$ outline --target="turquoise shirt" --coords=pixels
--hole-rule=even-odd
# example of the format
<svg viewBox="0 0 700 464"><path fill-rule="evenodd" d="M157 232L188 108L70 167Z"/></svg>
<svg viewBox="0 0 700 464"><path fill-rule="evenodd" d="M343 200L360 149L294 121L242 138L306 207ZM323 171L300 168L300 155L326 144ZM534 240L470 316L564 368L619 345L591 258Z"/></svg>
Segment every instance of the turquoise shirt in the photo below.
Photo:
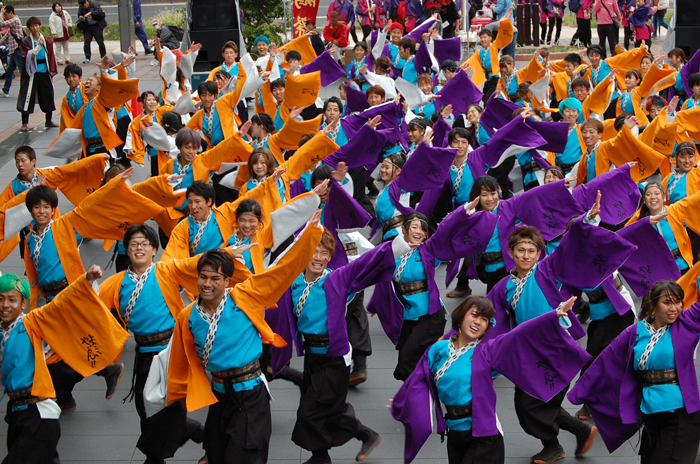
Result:
<svg viewBox="0 0 700 464"><path fill-rule="evenodd" d="M476 139L479 146L483 145L491 139L491 137L481 123L479 121L478 126L476 133Z"/></svg>
<svg viewBox="0 0 700 464"><path fill-rule="evenodd" d="M192 164L190 163L186 168L184 173L180 171L177 160L177 158L173 164L173 174L175 175L184 174L184 177L181 179L179 189L187 189L194 181ZM188 199L185 197L183 204L181 206L177 206L174 208L184 212L188 206Z"/></svg>
<svg viewBox="0 0 700 464"><path fill-rule="evenodd" d="M666 242L669 247L671 251L675 250L679 248L672 229L667 219L662 219L656 226L657 230L660 230L662 236ZM675 259L680 271L686 270L689 266L686 262L682 256Z"/></svg>
<svg viewBox="0 0 700 464"><path fill-rule="evenodd" d="M454 204L461 205L469 202L469 196L475 180L467 163L465 161L463 168L463 172L458 191L454 191L455 182L459 173L459 168L453 165L450 168L450 174L453 186L453 196L452 200Z"/></svg>
<svg viewBox="0 0 700 464"><path fill-rule="evenodd" d="M128 327L135 335L144 336L167 331L175 328L175 321L166 303L156 277L156 270L155 265L146 280L139 296L135 303L129 318ZM127 306L136 286L130 275L126 272L122 281L119 291L120 316L124 319ZM166 345L158 346L138 346L139 352L160 352L168 346Z"/></svg>
<svg viewBox="0 0 700 464"><path fill-rule="evenodd" d="M318 335L328 335L328 327L327 302L324 286L326 278L330 275L330 270L316 283L311 287L308 297L299 317L297 323L298 332L303 334ZM292 311L296 319L296 307L306 286L306 282L303 273L294 281L291 287L292 303ZM329 347L309 347L311 353L326 354Z"/></svg>
<svg viewBox="0 0 700 464"><path fill-rule="evenodd" d="M479 50L479 56L485 75L486 81L490 80L493 75L492 72L491 58L490 53L490 49L483 49L483 48ZM495 75L498 76L499 74Z"/></svg>
<svg viewBox="0 0 700 464"><path fill-rule="evenodd" d="M67 279L59 257L54 238L52 229L45 234L39 254L37 271L38 285L41 287ZM32 259L36 246L36 239L33 233L27 236L29 255L24 257L27 259ZM79 246L82 241L82 237L75 231L76 238ZM46 301L51 301L54 297L49 297Z"/></svg>
<svg viewBox="0 0 700 464"><path fill-rule="evenodd" d="M521 167L525 166L534 162L534 158L529 150L515 155ZM523 181L525 185L538 180L534 172L525 173L523 169Z"/></svg>
<svg viewBox="0 0 700 464"><path fill-rule="evenodd" d="M244 251L242 256L244 260L246 267L253 273L255 273L251 257L250 250L249 248L248 250ZM236 233L234 232L231 236L226 246L231 246L236 245ZM245 238L245 240L239 245L249 245L251 242L252 236Z"/></svg>
<svg viewBox="0 0 700 464"><path fill-rule="evenodd" d="M687 197L687 173L683 173L680 178L679 178L674 175L670 175L667 185L667 192L670 192L669 196L669 200L671 204L681 200Z"/></svg>
<svg viewBox="0 0 700 464"><path fill-rule="evenodd" d="M394 217L398 211L390 199L389 191L389 187L387 184L386 188L381 191L377 199L375 210L376 212L377 220L382 223ZM383 239L386 240L396 236L398 233L396 229L388 230L383 236ZM402 190L402 194L407 192Z"/></svg>
<svg viewBox="0 0 700 464"><path fill-rule="evenodd" d="M262 337L248 317L234 302L233 298L229 295L219 321L209 358L209 363L204 367L209 372L219 372L245 366L259 359L262 353ZM197 309L193 306L188 322L188 326L194 338L196 350L201 359L209 327L209 323L204 320ZM232 384L234 391L243 391L252 389L261 382L260 377L246 381ZM219 392L224 393L224 385L212 381L212 388Z"/></svg>
<svg viewBox="0 0 700 464"><path fill-rule="evenodd" d="M642 392L641 411L645 414L652 414L660 412L671 412L684 407L684 403L681 391L680 385L662 384L643 387ZM670 330L665 331L650 354L646 366L646 370L664 370L676 368L674 352ZM634 369L639 370L639 361L652 336L643 321L637 322L636 338L634 348Z"/></svg>
<svg viewBox="0 0 700 464"><path fill-rule="evenodd" d="M14 392L28 388L33 385L35 365L34 349L22 320L15 327L9 335L5 345L2 361L2 367L0 379L7 392ZM0 341L4 335L0 334ZM23 405L22 410L27 408Z"/></svg>
<svg viewBox="0 0 700 464"><path fill-rule="evenodd" d="M590 321L600 320L613 314L617 312L614 306L611 301L608 299L600 303L589 303L590 311ZM602 284L592 289L582 289L583 293L590 293L598 291L602 289Z"/></svg>
<svg viewBox="0 0 700 464"><path fill-rule="evenodd" d="M92 112L92 108L94 103L94 99L85 104L85 109L83 113L83 123L82 125L84 138L88 139L101 138L100 134L94 121L94 118Z"/></svg>
<svg viewBox="0 0 700 464"><path fill-rule="evenodd" d="M405 295L401 297L404 308L404 320L417 320L421 317L429 313L430 300L428 291L423 292L411 295ZM422 258L419 251L416 249L408 259L400 278L401 283L417 282L427 279ZM393 275L394 282L396 280L397 272L402 260L400 256L396 261L396 269Z"/></svg>
<svg viewBox="0 0 700 464"><path fill-rule="evenodd" d="M553 310L537 282L535 276L537 264L535 270L525 284L520 298L517 307L513 308L515 316L516 324L520 324ZM516 286L512 279L508 278L506 289L506 297L511 308Z"/></svg>
<svg viewBox="0 0 700 464"><path fill-rule="evenodd" d="M78 87L74 96L71 92L66 93L66 97L68 105L73 112L77 114L77 113L82 107L84 103L80 89L80 87Z"/></svg>
<svg viewBox="0 0 700 464"><path fill-rule="evenodd" d="M217 145L223 141L225 137L224 136L223 131L218 113L215 105L213 105L211 110L213 113L212 124L211 137L209 143L210 146L213 147ZM209 133L209 125L207 117L203 113L202 118L202 131L205 135Z"/></svg>
<svg viewBox="0 0 700 464"><path fill-rule="evenodd" d="M417 86L417 79L418 75L414 63L414 57L412 56L407 61L403 69L402 77L409 82Z"/></svg>
<svg viewBox="0 0 700 464"><path fill-rule="evenodd" d="M555 155L556 161L556 165L560 166L565 165L572 165L580 161L582 154L581 147L576 128L573 129L569 135L565 149L563 153ZM570 173L570 170L565 173Z"/></svg>
<svg viewBox="0 0 700 464"><path fill-rule="evenodd" d="M216 249L221 247L223 243L223 238L214 213L213 211L209 214L213 215L207 224L193 256L201 254L213 249ZM189 235L188 244L192 244L197 234L199 227L194 222L190 215L187 219L189 227Z"/></svg>
<svg viewBox="0 0 700 464"><path fill-rule="evenodd" d="M399 52L399 47L395 45L390 43L389 46L392 64L396 68L401 70L405 67L406 61L400 57Z"/></svg>
<svg viewBox="0 0 700 464"><path fill-rule="evenodd" d="M502 250L499 233L499 229L497 225L494 231L486 249L485 252L486 253L502 252ZM485 272L494 272L499 269L505 267L505 263L502 261L497 263L491 264L485 264ZM497 206L492 213L497 215Z"/></svg>
<svg viewBox="0 0 700 464"><path fill-rule="evenodd" d="M42 63L39 63L39 60L44 60L45 62L47 58L45 48L42 46L39 52L36 56L37 62L37 67L36 72L41 73L48 73L48 67L46 62ZM39 42L33 39L32 38L33 46L35 49Z"/></svg>

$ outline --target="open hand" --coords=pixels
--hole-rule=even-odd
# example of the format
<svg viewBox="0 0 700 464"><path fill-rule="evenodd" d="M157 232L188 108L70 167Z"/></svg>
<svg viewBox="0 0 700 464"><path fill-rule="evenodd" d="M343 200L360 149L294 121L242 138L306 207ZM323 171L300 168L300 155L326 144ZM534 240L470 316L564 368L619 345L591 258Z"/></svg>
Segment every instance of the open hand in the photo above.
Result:
<svg viewBox="0 0 700 464"><path fill-rule="evenodd" d="M557 313L558 317L561 317L568 316L568 311L573 307L575 302L577 300L577 296L573 296L567 300L558 308Z"/></svg>

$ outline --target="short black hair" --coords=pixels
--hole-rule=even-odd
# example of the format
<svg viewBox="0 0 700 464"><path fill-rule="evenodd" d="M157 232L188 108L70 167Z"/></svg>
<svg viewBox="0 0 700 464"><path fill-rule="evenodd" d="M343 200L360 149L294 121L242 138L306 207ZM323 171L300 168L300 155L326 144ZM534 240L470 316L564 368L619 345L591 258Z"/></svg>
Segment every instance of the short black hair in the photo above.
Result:
<svg viewBox="0 0 700 464"><path fill-rule="evenodd" d="M41 21L38 17L34 16L32 16L28 18L26 22L26 27L29 28L33 25L34 25L36 24L41 25Z"/></svg>
<svg viewBox="0 0 700 464"><path fill-rule="evenodd" d="M587 56L589 56L593 53L596 53L602 56L606 55L605 54L603 48L599 45L592 45L587 48Z"/></svg>
<svg viewBox="0 0 700 464"><path fill-rule="evenodd" d="M458 135L462 138L469 140L470 136L470 131L463 127L459 127L451 129L448 135L448 144L451 144L455 139Z"/></svg>
<svg viewBox="0 0 700 464"><path fill-rule="evenodd" d="M570 53L565 56L564 61L570 63L575 64L573 65L579 66L583 63L582 62L581 56L575 53Z"/></svg>
<svg viewBox="0 0 700 464"><path fill-rule="evenodd" d="M271 116L266 113L257 113L252 116L250 120L252 124L262 125L267 132L272 133L275 131L275 126Z"/></svg>
<svg viewBox="0 0 700 464"><path fill-rule="evenodd" d="M399 43L399 47L410 50L411 55L414 55L416 52L416 41L413 39L409 37L404 37Z"/></svg>
<svg viewBox="0 0 700 464"><path fill-rule="evenodd" d="M327 179L331 179L333 170L330 166L323 164L322 165L313 170L310 181L311 188L315 187L316 183L321 182Z"/></svg>
<svg viewBox="0 0 700 464"><path fill-rule="evenodd" d="M124 235L123 242L124 246L128 247L129 242L134 235L141 232L157 251L159 247L159 236L157 232L151 227L145 224L134 224L128 228Z"/></svg>
<svg viewBox="0 0 700 464"><path fill-rule="evenodd" d="M422 118L414 118L409 123L408 122L407 129L412 131L418 129L422 129L424 132L428 126L428 121Z"/></svg>
<svg viewBox="0 0 700 464"><path fill-rule="evenodd" d="M64 78L68 78L71 74L75 74L82 78L83 72L82 68L76 64L72 63L65 66L64 71Z"/></svg>
<svg viewBox="0 0 700 464"><path fill-rule="evenodd" d="M285 88L286 83L284 78L280 78L275 80L270 83L270 90L271 92L275 90L276 88L280 87Z"/></svg>
<svg viewBox="0 0 700 464"><path fill-rule="evenodd" d="M636 116L632 113L623 113L621 114L615 118L614 125L616 132L620 131L624 125L626 117L631 116Z"/></svg>
<svg viewBox="0 0 700 464"><path fill-rule="evenodd" d="M182 127L182 120L180 115L172 111L166 111L161 117L160 125L168 132L178 133Z"/></svg>
<svg viewBox="0 0 700 464"><path fill-rule="evenodd" d="M39 204L42 200L46 202L54 209L58 207L58 197L55 191L46 185L39 185L30 189L27 193L25 201L25 204L30 213L34 206Z"/></svg>
<svg viewBox="0 0 700 464"><path fill-rule="evenodd" d="M209 184L202 181L195 181L187 188L185 198L189 197L190 194L194 194L203 197L207 202L211 199L213 204L215 200L215 191L213 187Z"/></svg>
<svg viewBox="0 0 700 464"><path fill-rule="evenodd" d="M492 31L491 31L487 29L483 29L479 32L479 36L486 35L493 39L493 35Z"/></svg>
<svg viewBox="0 0 700 464"><path fill-rule="evenodd" d="M299 52L295 50L291 50L285 55L285 59L288 63L291 60L296 60L301 61L302 57L300 53Z"/></svg>
<svg viewBox="0 0 700 464"><path fill-rule="evenodd" d="M234 264L232 256L227 252L221 249L214 249L206 252L201 256L197 264L197 272L199 273L202 271L203 267L207 265L220 272L230 278L233 276L234 270Z"/></svg>
<svg viewBox="0 0 700 464"><path fill-rule="evenodd" d="M482 189L493 192L501 192L501 189L496 178L488 175L480 177L476 179L470 192L470 201L472 201L476 198L480 196ZM481 206L482 205L478 204L476 209L480 210Z"/></svg>
<svg viewBox="0 0 700 464"><path fill-rule="evenodd" d="M197 90L200 95L204 93L216 95L218 95L219 91L217 85L212 81L204 81L198 85Z"/></svg>
<svg viewBox="0 0 700 464"><path fill-rule="evenodd" d="M55 13L56 9L56 6L60 6L63 7L61 3L59 2L54 2L52 6L52 9Z"/></svg>
<svg viewBox="0 0 700 464"><path fill-rule="evenodd" d="M329 103L333 103L337 104L340 112L342 115L343 110L343 106L344 106L341 99L337 96L333 96L329 98L324 102L324 104L323 108L324 114L327 109Z"/></svg>
<svg viewBox="0 0 700 464"><path fill-rule="evenodd" d="M146 90L139 95L138 100L139 103L144 103L148 96L152 96L157 100L158 100L158 96L152 91L150 90Z"/></svg>
<svg viewBox="0 0 700 464"><path fill-rule="evenodd" d="M689 76L688 81L688 85L691 89L697 85L700 85L700 73L694 73Z"/></svg>
<svg viewBox="0 0 700 464"><path fill-rule="evenodd" d="M14 13L15 11L14 7L11 5L5 5L5 11L9 13Z"/></svg>
<svg viewBox="0 0 700 464"><path fill-rule="evenodd" d="M20 154L24 154L31 160L36 160L36 153L34 149L30 146L26 145L22 145L15 149L14 155L15 157Z"/></svg>
<svg viewBox="0 0 700 464"><path fill-rule="evenodd" d="M455 60L447 59L441 64L440 69L443 70L448 70L455 73L458 67L458 64Z"/></svg>

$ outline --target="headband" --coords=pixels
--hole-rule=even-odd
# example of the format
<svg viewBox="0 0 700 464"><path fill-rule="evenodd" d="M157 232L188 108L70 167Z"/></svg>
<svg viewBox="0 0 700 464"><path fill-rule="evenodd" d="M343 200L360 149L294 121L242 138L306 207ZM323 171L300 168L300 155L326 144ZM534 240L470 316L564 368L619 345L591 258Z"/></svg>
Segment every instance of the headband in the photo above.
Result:
<svg viewBox="0 0 700 464"><path fill-rule="evenodd" d="M201 269L203 270L199 271L200 273L207 272L211 272L216 273L226 278L230 278L232 277L228 276L222 272L217 270L207 269Z"/></svg>
<svg viewBox="0 0 700 464"><path fill-rule="evenodd" d="M540 249L539 245L533 241L528 239L524 239L517 242L512 246L510 247L512 251L512 249L516 248L514 247L521 243L529 243L535 245L539 252Z"/></svg>
<svg viewBox="0 0 700 464"><path fill-rule="evenodd" d="M426 221L418 217L414 217L409 220L404 221L402 225L402 226L406 226L406 225L411 223L414 220L418 220L426 226L427 229L428 227L428 225Z"/></svg>

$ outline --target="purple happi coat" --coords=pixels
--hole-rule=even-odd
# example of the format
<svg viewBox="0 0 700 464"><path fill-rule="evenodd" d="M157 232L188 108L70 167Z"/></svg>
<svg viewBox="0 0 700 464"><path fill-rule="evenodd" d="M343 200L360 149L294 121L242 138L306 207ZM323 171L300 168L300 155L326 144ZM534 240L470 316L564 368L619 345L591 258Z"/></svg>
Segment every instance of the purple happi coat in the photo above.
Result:
<svg viewBox="0 0 700 464"><path fill-rule="evenodd" d="M339 238L337 230L359 229L365 227L371 219L370 214L349 194L338 184L335 180L331 179L331 187L328 199L325 204L323 216L323 225L333 236L336 242L335 252L327 266L331 269L336 269L348 264L347 255L342 243Z"/></svg>
<svg viewBox="0 0 700 464"><path fill-rule="evenodd" d="M638 431L641 423L640 399L641 385L640 378L634 368L634 348L637 327L636 323L623 331L598 357L585 372L566 397L574 404L586 403L609 452L613 452ZM700 397L694 362L694 354L700 332L700 301L683 311L676 322L671 325L670 329L680 388L687 412L692 414L700 410Z"/></svg>
<svg viewBox="0 0 700 464"><path fill-rule="evenodd" d="M317 71L320 71L321 85L325 87L335 82L346 75L340 64L331 56L329 49L325 51L325 52L318 56L310 63L301 67L300 74L305 74Z"/></svg>
<svg viewBox="0 0 700 464"><path fill-rule="evenodd" d="M494 215L483 212L467 215L463 207L453 212L442 221L435 234L422 244L418 248L427 278L430 305L429 314L433 314L443 309L440 299L439 289L435 281L435 260L441 260L446 261L483 252L486 248L495 228L497 219ZM396 263L392 267L386 270L386 278L377 284L367 308L369 312L378 315L383 328L392 343L396 344L403 324L404 308L397 295L392 280ZM403 241L403 237L399 236L394 241Z"/></svg>
<svg viewBox="0 0 700 464"><path fill-rule="evenodd" d="M472 364L473 418L472 429L474 437L485 437L499 434L496 419L496 393L491 375L492 370L496 370L530 395L547 402L569 384L591 357L573 339L560 324L556 312L550 312L522 324L509 333L478 344L475 349ZM434 379L429 366L426 351L415 370L402 386L393 399L392 416L405 425L404 462L410 464L432 432L432 413L437 419L437 432L442 434L446 429Z"/></svg>
<svg viewBox="0 0 700 464"><path fill-rule="evenodd" d="M625 165L602 174L587 183L577 185L572 192L574 199L586 210L590 209L596 202L597 192L601 191L601 207L600 216L602 221L608 224L618 224L632 216L638 207L640 195L639 188L631 177L629 165Z"/></svg>
<svg viewBox="0 0 700 464"><path fill-rule="evenodd" d="M436 104L436 107L452 105L454 114L461 114L466 113L469 105L480 102L484 95L473 83L466 73L462 68L458 68L453 78L446 82L437 94L440 98Z"/></svg>

